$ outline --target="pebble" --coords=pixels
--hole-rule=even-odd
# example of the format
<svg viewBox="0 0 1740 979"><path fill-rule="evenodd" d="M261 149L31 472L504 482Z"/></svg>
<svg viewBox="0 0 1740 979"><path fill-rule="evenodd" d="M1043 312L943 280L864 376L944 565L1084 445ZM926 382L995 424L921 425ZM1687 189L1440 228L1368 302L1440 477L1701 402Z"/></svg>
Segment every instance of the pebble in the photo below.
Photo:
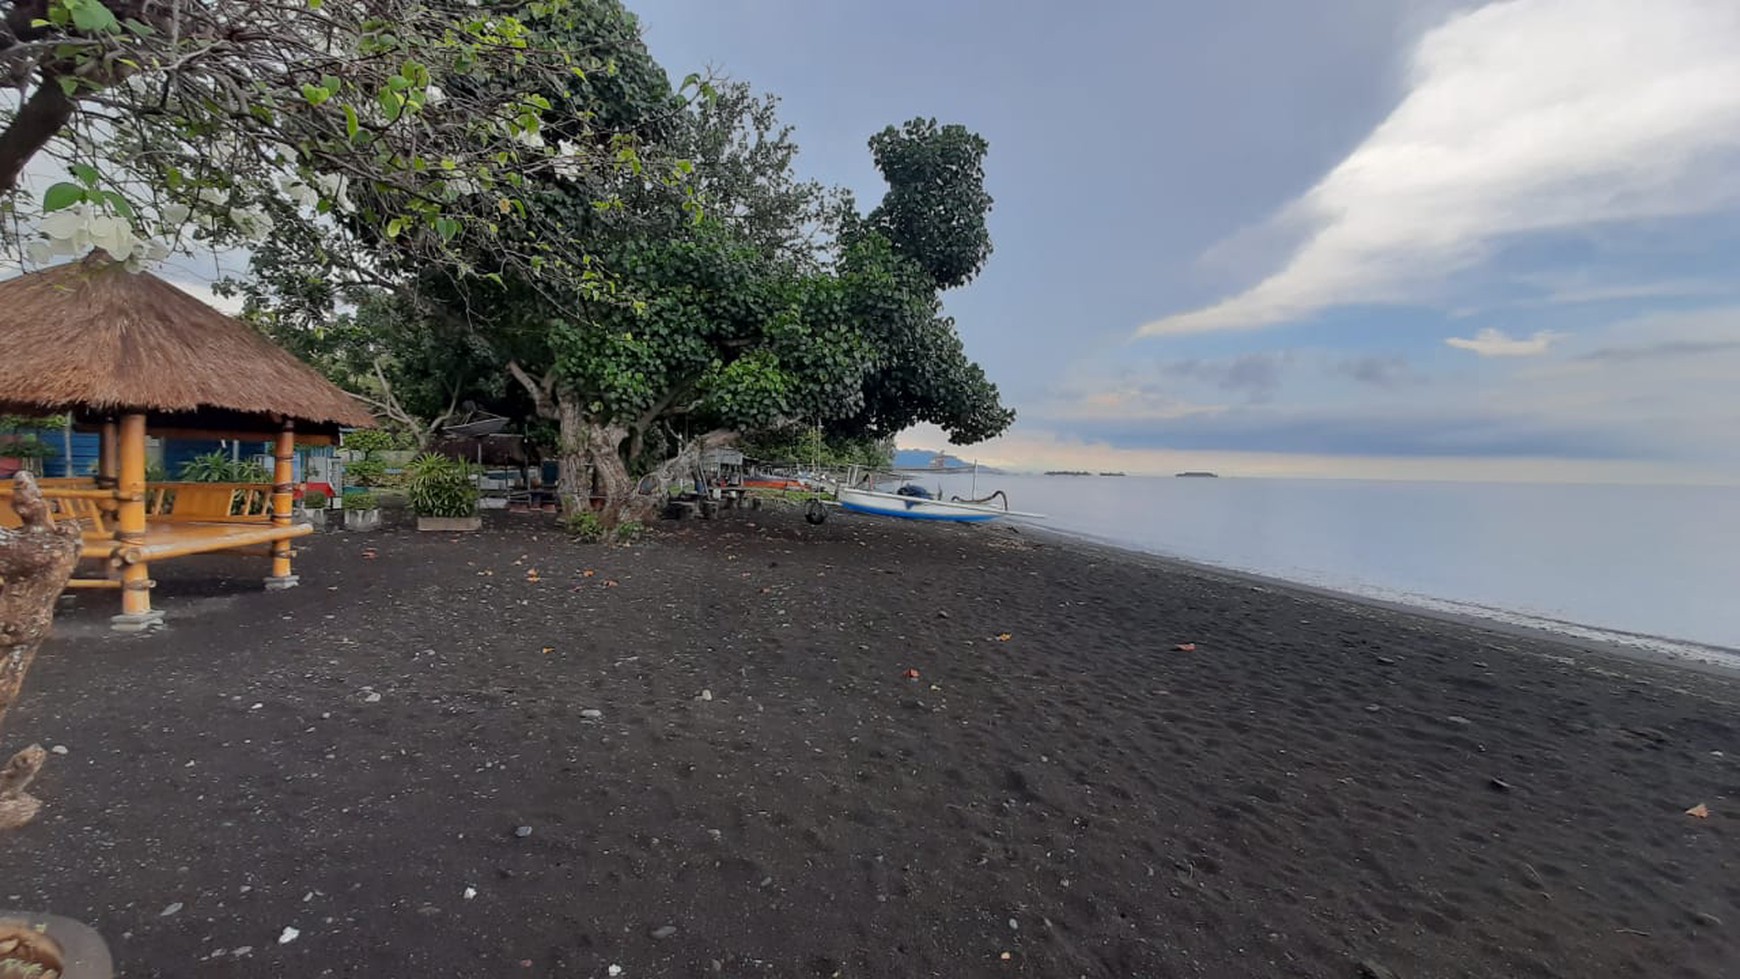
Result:
<svg viewBox="0 0 1740 979"><path fill-rule="evenodd" d="M722 831L714 828L709 828L707 831L708 835L715 841L720 841L722 838Z"/></svg>
<svg viewBox="0 0 1740 979"><path fill-rule="evenodd" d="M294 927L286 926L280 935L278 941L280 945L288 944L295 941L300 935L300 931Z"/></svg>
<svg viewBox="0 0 1740 979"><path fill-rule="evenodd" d="M476 888L467 886L463 892L463 898L466 900L473 900L477 895Z"/></svg>
<svg viewBox="0 0 1740 979"><path fill-rule="evenodd" d="M519 838L526 838L531 836L533 832L533 827L527 825L517 826L514 831L514 835Z"/></svg>
<svg viewBox="0 0 1740 979"><path fill-rule="evenodd" d="M160 917L166 917L174 915L182 910L185 905L181 902L174 902L165 907L160 913Z"/></svg>
<svg viewBox="0 0 1740 979"><path fill-rule="evenodd" d="M1723 923L1721 919L1715 915L1707 912L1698 912L1694 914L1694 918L1699 924L1712 927L1720 927Z"/></svg>
<svg viewBox="0 0 1740 979"><path fill-rule="evenodd" d="M1396 972L1373 960L1368 959L1360 961L1359 966L1361 979L1400 979Z"/></svg>
<svg viewBox="0 0 1740 979"><path fill-rule="evenodd" d="M614 964L610 964L607 970L607 974L612 977L622 976L624 970L620 965Z"/></svg>
<svg viewBox="0 0 1740 979"><path fill-rule="evenodd" d="M702 689L700 696L701 701L713 701L713 695L710 689Z"/></svg>
<svg viewBox="0 0 1740 979"><path fill-rule="evenodd" d="M378 692L371 692L363 699L367 703L375 703L382 700L382 695Z"/></svg>
<svg viewBox="0 0 1740 979"><path fill-rule="evenodd" d="M232 957L239 957L251 954L254 950L254 946L242 946L235 949L231 952Z"/></svg>
<svg viewBox="0 0 1740 979"><path fill-rule="evenodd" d="M1019 926L1018 921L1014 918L1010 918L1007 923L1011 930L1019 930Z"/></svg>
<svg viewBox="0 0 1740 979"><path fill-rule="evenodd" d="M67 755L69 753L69 749L63 745L55 745L50 749L53 754L63 756Z"/></svg>
<svg viewBox="0 0 1740 979"><path fill-rule="evenodd" d="M1511 790L1512 786L1507 782L1499 778L1494 777L1489 780L1489 786L1495 790L1503 792L1507 792Z"/></svg>
<svg viewBox="0 0 1740 979"><path fill-rule="evenodd" d="M1719 750L1713 750L1709 753L1714 757L1721 758L1725 757L1724 752Z"/></svg>
<svg viewBox="0 0 1740 979"><path fill-rule="evenodd" d="M1445 718L1447 722L1461 726L1466 726L1472 723L1468 718L1458 715L1451 715Z"/></svg>
<svg viewBox="0 0 1740 979"><path fill-rule="evenodd" d="M582 718L591 719L600 719L604 716L602 710L596 709L584 709L579 712Z"/></svg>
<svg viewBox="0 0 1740 979"><path fill-rule="evenodd" d="M676 926L667 924L654 929L650 933L652 938L656 940L662 940L670 938L677 934L678 930Z"/></svg>
<svg viewBox="0 0 1740 979"><path fill-rule="evenodd" d="M1368 712L1375 713L1381 711L1381 706L1376 704L1371 704L1366 706L1365 710Z"/></svg>

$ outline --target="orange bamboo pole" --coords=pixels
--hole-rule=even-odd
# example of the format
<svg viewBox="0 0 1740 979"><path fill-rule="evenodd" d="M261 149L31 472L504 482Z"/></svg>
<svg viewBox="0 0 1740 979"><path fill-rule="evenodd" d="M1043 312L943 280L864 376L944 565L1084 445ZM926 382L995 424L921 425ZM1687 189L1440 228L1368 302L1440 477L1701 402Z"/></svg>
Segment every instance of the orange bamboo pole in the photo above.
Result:
<svg viewBox="0 0 1740 979"><path fill-rule="evenodd" d="M118 452L118 426L113 418L105 418L101 426L99 436L98 480L100 485L113 485L113 481L117 478L119 469Z"/></svg>
<svg viewBox="0 0 1740 979"><path fill-rule="evenodd" d="M134 411L123 416L119 428L118 451L118 494L125 498L119 505L115 538L120 549L136 548L145 545L146 509L144 499L146 471L146 416ZM125 564L121 570L122 612L111 619L112 627L119 631L141 631L161 623L161 613L153 610L150 601L151 582L147 562Z"/></svg>
<svg viewBox="0 0 1740 979"><path fill-rule="evenodd" d="M272 498L272 523L275 527L288 528L292 524L294 461L294 421L286 419L277 435L274 447L274 482ZM272 575L265 581L269 589L286 589L298 584L299 580L292 572L292 549L288 539L272 542Z"/></svg>

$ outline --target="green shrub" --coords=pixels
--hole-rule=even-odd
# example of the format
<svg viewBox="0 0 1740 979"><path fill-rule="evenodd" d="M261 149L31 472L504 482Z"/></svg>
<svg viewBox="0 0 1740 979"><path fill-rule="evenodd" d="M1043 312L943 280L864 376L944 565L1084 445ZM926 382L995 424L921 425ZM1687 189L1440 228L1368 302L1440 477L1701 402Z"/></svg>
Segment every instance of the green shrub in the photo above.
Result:
<svg viewBox="0 0 1740 979"><path fill-rule="evenodd" d="M366 460L373 453L381 451L407 450L416 448L415 439L409 433L382 429L365 429L346 433L342 443L343 448L363 453Z"/></svg>
<svg viewBox="0 0 1740 979"><path fill-rule="evenodd" d="M346 464L344 470L347 481L353 485L372 487L381 485L387 475L385 463L374 460L363 460Z"/></svg>
<svg viewBox="0 0 1740 979"><path fill-rule="evenodd" d="M604 539L606 532L597 515L589 510L567 513L561 519L561 525L566 532L582 543L595 543Z"/></svg>
<svg viewBox="0 0 1740 979"><path fill-rule="evenodd" d="M303 501L304 508L308 510L323 510L327 508L329 503L329 498L324 492L317 490L310 490L304 494Z"/></svg>
<svg viewBox="0 0 1740 979"><path fill-rule="evenodd" d="M639 521L624 521L615 528L614 537L617 543L624 544L629 544L638 540L644 531L644 527Z"/></svg>
<svg viewBox="0 0 1740 979"><path fill-rule="evenodd" d="M412 509L420 516L447 518L461 518L473 516L477 512L478 491L471 479L469 468L464 462L434 454L424 454L413 460L407 467L406 493Z"/></svg>
<svg viewBox="0 0 1740 979"><path fill-rule="evenodd" d="M340 498L345 509L362 511L375 509L379 508L379 500L373 493L363 492L365 493L346 494Z"/></svg>
<svg viewBox="0 0 1740 979"><path fill-rule="evenodd" d="M197 456L182 463L180 477L183 481L221 483L262 483L271 481L271 477L264 467L252 460L232 460L221 449Z"/></svg>

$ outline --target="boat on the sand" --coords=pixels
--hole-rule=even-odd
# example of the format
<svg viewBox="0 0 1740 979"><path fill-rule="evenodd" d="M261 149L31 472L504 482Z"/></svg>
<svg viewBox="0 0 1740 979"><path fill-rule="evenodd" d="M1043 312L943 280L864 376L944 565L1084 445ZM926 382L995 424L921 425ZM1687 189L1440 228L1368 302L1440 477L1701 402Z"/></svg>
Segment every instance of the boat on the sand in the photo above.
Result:
<svg viewBox="0 0 1740 979"><path fill-rule="evenodd" d="M862 472L854 468L847 477L836 484L834 505L851 512L916 520L979 523L1006 517L1043 520L1044 515L1010 510L1006 496L999 491L981 499L967 500L955 497L945 500L916 484L905 483L891 492L876 488L878 482L886 481L886 474ZM825 514L818 502L811 507L812 522L820 522L816 517Z"/></svg>

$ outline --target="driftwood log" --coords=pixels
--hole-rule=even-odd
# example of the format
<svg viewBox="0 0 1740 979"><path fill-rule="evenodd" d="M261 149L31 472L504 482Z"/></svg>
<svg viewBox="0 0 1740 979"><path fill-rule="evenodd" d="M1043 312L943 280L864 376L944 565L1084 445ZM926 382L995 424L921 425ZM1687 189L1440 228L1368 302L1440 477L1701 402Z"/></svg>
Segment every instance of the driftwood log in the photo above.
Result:
<svg viewBox="0 0 1740 979"><path fill-rule="evenodd" d="M40 645L50 631L55 604L70 577L81 551L79 528L75 524L53 525L47 503L31 474L19 473L15 478L11 506L23 524L19 530L0 529L0 732L7 712L17 698ZM34 819L41 802L25 791L42 767L48 755L40 745L30 745L0 767L0 830L19 828Z"/></svg>

